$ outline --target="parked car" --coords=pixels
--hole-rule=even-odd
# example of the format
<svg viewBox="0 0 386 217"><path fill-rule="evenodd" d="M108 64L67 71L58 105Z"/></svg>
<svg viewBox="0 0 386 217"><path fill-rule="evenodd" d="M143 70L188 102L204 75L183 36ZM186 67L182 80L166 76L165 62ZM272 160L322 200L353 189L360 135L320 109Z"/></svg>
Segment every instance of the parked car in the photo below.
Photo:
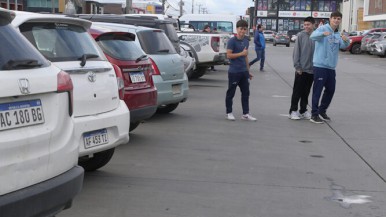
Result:
<svg viewBox="0 0 386 217"><path fill-rule="evenodd" d="M187 75L192 74L193 72L196 68L196 63L193 51L189 45L182 42L181 44L180 42L180 54L182 58L184 65L184 70Z"/></svg>
<svg viewBox="0 0 386 217"><path fill-rule="evenodd" d="M375 32L386 32L386 28L375 28L373 29L372 29L364 31L362 35L354 36L350 36L350 45L344 50L342 51L350 51L350 53L355 54L360 54L361 52L361 41L367 34Z"/></svg>
<svg viewBox="0 0 386 217"><path fill-rule="evenodd" d="M364 37L362 38L361 43L361 47L360 45L361 52L366 52L367 50L367 45L369 41L374 35L376 33L370 33L368 34Z"/></svg>
<svg viewBox="0 0 386 217"><path fill-rule="evenodd" d="M375 43L386 39L386 32L382 32L384 33L374 34L374 35L369 41L367 45L367 52L370 54L374 54L375 49L376 47L374 45Z"/></svg>
<svg viewBox="0 0 386 217"><path fill-rule="evenodd" d="M79 148L79 164L87 171L92 171L101 168L109 162L113 155L115 147L121 144L129 142L130 113L123 99L123 94L120 94L124 87L122 77L118 67L114 68L108 61L103 53L88 32L91 22L85 20L65 17L60 15L41 14L18 11L16 17L12 22L31 43L49 60L59 68L69 73L74 84L74 113L73 118L75 126L75 140Z"/></svg>
<svg viewBox="0 0 386 217"><path fill-rule="evenodd" d="M376 42L372 45L373 49L372 53L375 55L378 55L380 57L385 57L386 55L386 39L382 39L384 40L378 41Z"/></svg>
<svg viewBox="0 0 386 217"><path fill-rule="evenodd" d="M110 28L120 28L124 31L135 34L135 41L150 58L154 71L152 77L154 83L157 89L157 113L168 113L173 111L178 107L179 103L184 102L187 100L189 89L187 76L184 70L183 62L180 55L176 51L170 41L165 34L163 30L136 26L123 24L94 22L93 25Z"/></svg>
<svg viewBox="0 0 386 217"><path fill-rule="evenodd" d="M73 113L73 86L70 76L46 60L11 24L14 13L0 8L0 100L0 216L31 217L54 216L62 210L70 208L74 197L79 193L82 187L84 171L81 167L77 166L78 148L74 135L74 125L71 117Z"/></svg>
<svg viewBox="0 0 386 217"><path fill-rule="evenodd" d="M290 45L290 39L288 35L284 34L277 34L274 39L273 42L273 46L277 46L275 45L280 44L286 45L286 47L289 47Z"/></svg>
<svg viewBox="0 0 386 217"><path fill-rule="evenodd" d="M104 52L108 60L113 64L118 66L122 72L124 81L124 100L130 111L130 131L133 131L140 123L142 121L151 117L156 112L157 106L157 92L152 79L153 70L151 62L147 55L144 52L135 42L135 34L121 31L123 30L119 28L101 28L95 25L90 28L90 33Z"/></svg>
<svg viewBox="0 0 386 217"><path fill-rule="evenodd" d="M359 36L363 34L363 31L352 31L354 32L350 32L349 35L350 36Z"/></svg>
<svg viewBox="0 0 386 217"><path fill-rule="evenodd" d="M295 42L297 38L297 34L303 30L301 29L297 29L299 30L288 30L287 34L291 41L294 42Z"/></svg>
<svg viewBox="0 0 386 217"><path fill-rule="evenodd" d="M274 31L268 30L264 30L263 33L264 37L266 41L274 41L274 40L276 33Z"/></svg>

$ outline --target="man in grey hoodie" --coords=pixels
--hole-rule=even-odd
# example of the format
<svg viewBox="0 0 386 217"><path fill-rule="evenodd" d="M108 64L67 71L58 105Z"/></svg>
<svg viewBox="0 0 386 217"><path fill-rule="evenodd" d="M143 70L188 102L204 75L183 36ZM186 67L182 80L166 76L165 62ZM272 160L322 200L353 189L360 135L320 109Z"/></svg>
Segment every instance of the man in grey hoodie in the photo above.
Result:
<svg viewBox="0 0 386 217"><path fill-rule="evenodd" d="M311 17L307 17L304 21L304 30L298 34L295 44L293 55L293 62L295 70L295 76L291 101L291 106L289 112L289 118L293 120L306 119L311 119L311 114L307 110L308 98L313 81L313 57L315 42L309 38L312 32L313 32L315 20ZM298 113L298 106L300 100L300 109Z"/></svg>

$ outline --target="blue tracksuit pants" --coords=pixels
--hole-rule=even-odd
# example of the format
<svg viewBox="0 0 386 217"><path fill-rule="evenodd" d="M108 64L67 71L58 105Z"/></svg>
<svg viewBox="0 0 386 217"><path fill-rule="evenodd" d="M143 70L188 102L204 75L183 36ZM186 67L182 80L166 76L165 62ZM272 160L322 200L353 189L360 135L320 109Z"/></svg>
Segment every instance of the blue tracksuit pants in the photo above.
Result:
<svg viewBox="0 0 386 217"><path fill-rule="evenodd" d="M336 71L331 69L315 67L313 69L314 75L314 79L312 99L312 116L316 116L320 114L325 113L331 102L334 95L336 83ZM324 87L324 90L323 95L321 101L320 100L322 93ZM319 104L320 101L320 106Z"/></svg>

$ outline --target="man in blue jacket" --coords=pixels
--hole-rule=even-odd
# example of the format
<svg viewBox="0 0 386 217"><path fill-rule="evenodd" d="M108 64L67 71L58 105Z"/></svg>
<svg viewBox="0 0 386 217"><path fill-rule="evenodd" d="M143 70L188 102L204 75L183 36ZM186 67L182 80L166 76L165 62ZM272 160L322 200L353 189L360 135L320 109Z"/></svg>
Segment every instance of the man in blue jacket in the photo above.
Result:
<svg viewBox="0 0 386 217"><path fill-rule="evenodd" d="M257 27L257 31L255 33L254 38L255 50L257 57L250 62L249 61L249 66L252 66L255 62L260 61L260 71L264 71L265 52L265 38L263 32L264 28L260 23Z"/></svg>
<svg viewBox="0 0 386 217"><path fill-rule="evenodd" d="M326 112L332 100L335 91L336 81L335 79L336 75L335 69L338 61L338 54L340 49L345 49L349 44L349 39L346 35L341 36L338 30L339 25L342 19L342 14L338 11L331 13L329 24L322 25L311 34L310 38L315 41L315 48L313 60L314 84L312 98L312 116L310 121L314 123L323 123L323 121L329 121L332 119L327 116ZM319 106L319 102L324 87L324 92Z"/></svg>

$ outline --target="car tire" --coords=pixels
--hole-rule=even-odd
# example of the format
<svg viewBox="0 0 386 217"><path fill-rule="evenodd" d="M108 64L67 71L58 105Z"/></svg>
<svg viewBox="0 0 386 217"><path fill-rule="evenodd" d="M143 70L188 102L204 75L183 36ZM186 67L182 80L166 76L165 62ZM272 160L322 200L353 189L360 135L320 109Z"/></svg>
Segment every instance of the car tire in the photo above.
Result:
<svg viewBox="0 0 386 217"><path fill-rule="evenodd" d="M140 121L136 121L138 122L132 122L130 123L130 127L129 132L131 132L135 129L137 128L140 123Z"/></svg>
<svg viewBox="0 0 386 217"><path fill-rule="evenodd" d="M276 46L276 43L273 43L273 46Z"/></svg>
<svg viewBox="0 0 386 217"><path fill-rule="evenodd" d="M90 172L97 170L102 167L106 165L111 159L114 153L115 149L116 148L112 148L101 152L95 153L94 152L93 157L87 157L89 156L79 158L78 164L83 167L85 171Z"/></svg>
<svg viewBox="0 0 386 217"><path fill-rule="evenodd" d="M290 44L287 44L286 47L290 47Z"/></svg>
<svg viewBox="0 0 386 217"><path fill-rule="evenodd" d="M350 51L351 54L360 54L361 52L361 45L357 43L353 45Z"/></svg>
<svg viewBox="0 0 386 217"><path fill-rule="evenodd" d="M169 113L173 111L178 107L179 103L172 103L174 104L163 105L159 107L158 107L156 112L160 114L165 114Z"/></svg>
<svg viewBox="0 0 386 217"><path fill-rule="evenodd" d="M208 68L205 66L199 66L201 67L197 67L195 71L194 69L192 76L190 77L193 79L197 79L201 77L206 74Z"/></svg>

